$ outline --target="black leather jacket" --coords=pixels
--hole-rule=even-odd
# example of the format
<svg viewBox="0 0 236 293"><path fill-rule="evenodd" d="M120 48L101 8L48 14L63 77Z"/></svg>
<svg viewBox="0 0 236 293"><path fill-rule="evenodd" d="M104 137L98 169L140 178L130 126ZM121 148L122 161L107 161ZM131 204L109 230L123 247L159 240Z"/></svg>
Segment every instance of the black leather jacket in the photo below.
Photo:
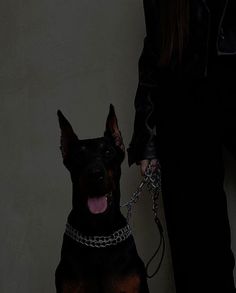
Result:
<svg viewBox="0 0 236 293"><path fill-rule="evenodd" d="M174 80L182 80L186 78L191 78L195 79L207 77L209 66L213 59L221 55L236 55L236 0L215 0L216 6L214 9L214 16L207 3L207 0L190 0L190 35L188 45L183 54L183 60L180 66L176 64L173 57L168 67L162 67L158 66L160 41L159 22L159 4L158 0L143 0L146 26L146 36L144 40L144 46L139 61L139 82L135 98L135 113L134 130L131 142L128 151L128 161L130 165L143 159L149 159L157 157L155 143L155 123L153 115L154 110L153 101L153 90L157 93L160 84Z"/></svg>

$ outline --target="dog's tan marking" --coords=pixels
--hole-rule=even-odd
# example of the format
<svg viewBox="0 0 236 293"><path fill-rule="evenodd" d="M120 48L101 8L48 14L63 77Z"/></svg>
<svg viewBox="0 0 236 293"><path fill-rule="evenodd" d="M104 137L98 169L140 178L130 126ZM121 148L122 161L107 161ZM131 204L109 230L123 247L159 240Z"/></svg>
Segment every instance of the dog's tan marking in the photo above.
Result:
<svg viewBox="0 0 236 293"><path fill-rule="evenodd" d="M84 282L68 281L63 284L63 291L61 292L66 293L86 293L86 289L84 284L82 283Z"/></svg>
<svg viewBox="0 0 236 293"><path fill-rule="evenodd" d="M114 293L137 293L139 292L140 284L140 277L137 275L133 275L120 279L116 279L113 284L114 285L113 290L114 288Z"/></svg>

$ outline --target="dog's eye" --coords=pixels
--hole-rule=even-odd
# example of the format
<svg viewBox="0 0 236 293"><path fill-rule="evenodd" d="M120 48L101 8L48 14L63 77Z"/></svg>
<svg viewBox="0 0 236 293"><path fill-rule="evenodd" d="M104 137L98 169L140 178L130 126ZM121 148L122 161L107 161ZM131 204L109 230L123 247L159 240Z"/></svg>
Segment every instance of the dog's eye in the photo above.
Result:
<svg viewBox="0 0 236 293"><path fill-rule="evenodd" d="M86 152L86 147L85 146L81 146L79 149L79 154L84 154L82 153Z"/></svg>
<svg viewBox="0 0 236 293"><path fill-rule="evenodd" d="M106 157L108 157L112 156L113 152L113 150L109 148L109 150L107 147L106 150L105 148L103 152Z"/></svg>
<svg viewBox="0 0 236 293"><path fill-rule="evenodd" d="M106 150L105 153L105 155L110 155L111 153L111 151L110 150Z"/></svg>

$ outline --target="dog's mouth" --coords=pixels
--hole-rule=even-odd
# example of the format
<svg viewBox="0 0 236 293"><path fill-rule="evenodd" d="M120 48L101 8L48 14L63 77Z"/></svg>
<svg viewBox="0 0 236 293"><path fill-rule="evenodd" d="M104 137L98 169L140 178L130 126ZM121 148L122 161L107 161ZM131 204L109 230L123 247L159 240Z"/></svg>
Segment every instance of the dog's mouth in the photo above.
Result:
<svg viewBox="0 0 236 293"><path fill-rule="evenodd" d="M107 211L112 194L112 192L110 192L106 194L101 196L95 197L88 197L87 203L90 213L95 214L101 214Z"/></svg>

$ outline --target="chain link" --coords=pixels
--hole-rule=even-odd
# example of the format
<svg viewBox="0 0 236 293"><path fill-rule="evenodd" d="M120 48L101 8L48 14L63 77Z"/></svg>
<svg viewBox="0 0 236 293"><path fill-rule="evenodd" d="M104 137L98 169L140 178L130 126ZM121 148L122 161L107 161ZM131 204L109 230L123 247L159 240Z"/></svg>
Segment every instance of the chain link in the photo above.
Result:
<svg viewBox="0 0 236 293"><path fill-rule="evenodd" d="M130 223L130 221L132 214L133 208L135 204L139 199L140 198L140 194L142 193L145 186L146 185L148 190L150 193L152 197L153 206L152 209L154 214L154 218L156 222L158 218L157 214L158 206L158 200L161 190L161 170L159 162L158 161L156 167L155 165L155 170L153 170L153 165L149 164L145 172L144 177L137 188L132 195L129 201L124 204L121 205L121 208L126 207L127 209L127 222Z"/></svg>
<svg viewBox="0 0 236 293"><path fill-rule="evenodd" d="M140 195L143 191L145 184L148 190L151 195L153 204L152 209L154 216L154 220L158 228L160 234L160 238L159 243L156 250L152 256L149 260L146 265L146 274L148 278L154 277L158 272L161 266L164 257L165 249L165 241L163 233L163 228L160 220L158 216L158 201L161 191L161 170L159 162L157 160L157 165L152 167L151 162L148 166L145 172L143 180L140 183L138 187L133 194L128 202L120 206L123 207L127 207L127 221L129 224L132 214L133 206L139 199ZM151 263L157 255L161 248L162 247L161 255L160 260L154 272L151 275L148 271Z"/></svg>
<svg viewBox="0 0 236 293"><path fill-rule="evenodd" d="M131 231L130 227L128 224L123 228L120 229L116 231L112 234L108 236L87 236L82 234L71 226L68 222L66 225L66 229L65 234L77 242L83 245L94 248L104 248L110 246L114 246L123 241L127 239L132 234Z"/></svg>

